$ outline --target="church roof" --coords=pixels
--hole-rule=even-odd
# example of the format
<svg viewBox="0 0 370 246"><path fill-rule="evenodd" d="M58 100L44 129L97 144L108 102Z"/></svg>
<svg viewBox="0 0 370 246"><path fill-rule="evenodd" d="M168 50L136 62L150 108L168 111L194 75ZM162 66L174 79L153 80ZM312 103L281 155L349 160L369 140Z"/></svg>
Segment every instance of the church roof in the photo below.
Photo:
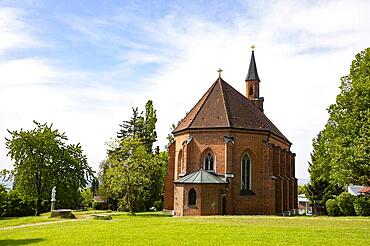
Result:
<svg viewBox="0 0 370 246"><path fill-rule="evenodd" d="M173 131L174 134L183 131L193 129L218 128L227 128L242 129L264 131L268 131L289 142L289 141L267 117L252 102L222 79L220 76L212 85L198 102Z"/></svg>
<svg viewBox="0 0 370 246"><path fill-rule="evenodd" d="M257 70L257 68L255 60L254 51L252 51L251 59L249 68L248 73L246 79L246 81L255 80L260 81Z"/></svg>
<svg viewBox="0 0 370 246"><path fill-rule="evenodd" d="M201 170L191 173L175 181L175 183L189 183L208 184L224 184L228 183L228 182L219 177L214 174L212 174L202 169Z"/></svg>

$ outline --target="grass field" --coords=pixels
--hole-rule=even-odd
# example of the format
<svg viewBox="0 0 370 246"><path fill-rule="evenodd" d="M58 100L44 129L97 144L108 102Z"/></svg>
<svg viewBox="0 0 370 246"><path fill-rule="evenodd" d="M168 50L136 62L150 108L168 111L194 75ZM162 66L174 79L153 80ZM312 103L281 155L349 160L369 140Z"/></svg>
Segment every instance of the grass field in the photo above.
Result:
<svg viewBox="0 0 370 246"><path fill-rule="evenodd" d="M370 245L369 231L370 227L370 218L348 217L331 218L327 217L287 217L265 216L222 216L200 217L169 217L159 213L145 213L130 217L122 213L112 215L113 219L107 221L90 219L86 213L77 213L77 219L43 225L39 224L32 226L13 228L14 224L11 219L0 220L0 245L25 245L29 244L44 245L253 245L357 245ZM16 225L26 224L47 221L58 221L49 219L45 217L28 217L13 219L17 221Z"/></svg>

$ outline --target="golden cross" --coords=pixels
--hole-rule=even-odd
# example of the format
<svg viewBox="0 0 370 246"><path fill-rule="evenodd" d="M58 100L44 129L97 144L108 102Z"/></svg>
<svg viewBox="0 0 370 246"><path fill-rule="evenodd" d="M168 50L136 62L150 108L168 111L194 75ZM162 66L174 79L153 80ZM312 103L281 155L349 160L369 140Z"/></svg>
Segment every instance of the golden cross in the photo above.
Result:
<svg viewBox="0 0 370 246"><path fill-rule="evenodd" d="M219 77L221 77L221 73L224 71L220 68L216 71L219 73Z"/></svg>
<svg viewBox="0 0 370 246"><path fill-rule="evenodd" d="M251 48L253 52L255 48L255 45L252 45Z"/></svg>

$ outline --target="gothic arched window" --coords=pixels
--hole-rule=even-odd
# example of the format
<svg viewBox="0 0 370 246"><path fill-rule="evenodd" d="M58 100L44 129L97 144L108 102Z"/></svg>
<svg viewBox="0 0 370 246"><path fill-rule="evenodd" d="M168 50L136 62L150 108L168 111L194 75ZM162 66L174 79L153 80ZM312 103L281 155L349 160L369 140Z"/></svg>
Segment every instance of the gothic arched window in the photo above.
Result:
<svg viewBox="0 0 370 246"><path fill-rule="evenodd" d="M205 156L204 161L204 170L209 171L214 171L214 158L212 153L210 152Z"/></svg>
<svg viewBox="0 0 370 246"><path fill-rule="evenodd" d="M179 173L182 173L183 171L183 154L182 150L179 151L178 160L178 167Z"/></svg>
<svg viewBox="0 0 370 246"><path fill-rule="evenodd" d="M241 190L251 190L251 161L247 153L243 156L241 163Z"/></svg>
<svg viewBox="0 0 370 246"><path fill-rule="evenodd" d="M254 94L253 87L251 84L249 87L249 96L253 96Z"/></svg>
<svg viewBox="0 0 370 246"><path fill-rule="evenodd" d="M188 194L188 204L189 206L193 206L196 205L196 190L195 192L194 188L191 188Z"/></svg>

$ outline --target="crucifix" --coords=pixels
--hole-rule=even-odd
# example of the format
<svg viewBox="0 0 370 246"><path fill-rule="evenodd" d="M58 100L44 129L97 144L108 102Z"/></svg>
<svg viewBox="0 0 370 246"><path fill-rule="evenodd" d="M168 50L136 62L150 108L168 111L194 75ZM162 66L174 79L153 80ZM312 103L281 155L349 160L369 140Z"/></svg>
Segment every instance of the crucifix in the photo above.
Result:
<svg viewBox="0 0 370 246"><path fill-rule="evenodd" d="M219 74L219 78L221 78L221 74L223 71L220 67L217 71Z"/></svg>

